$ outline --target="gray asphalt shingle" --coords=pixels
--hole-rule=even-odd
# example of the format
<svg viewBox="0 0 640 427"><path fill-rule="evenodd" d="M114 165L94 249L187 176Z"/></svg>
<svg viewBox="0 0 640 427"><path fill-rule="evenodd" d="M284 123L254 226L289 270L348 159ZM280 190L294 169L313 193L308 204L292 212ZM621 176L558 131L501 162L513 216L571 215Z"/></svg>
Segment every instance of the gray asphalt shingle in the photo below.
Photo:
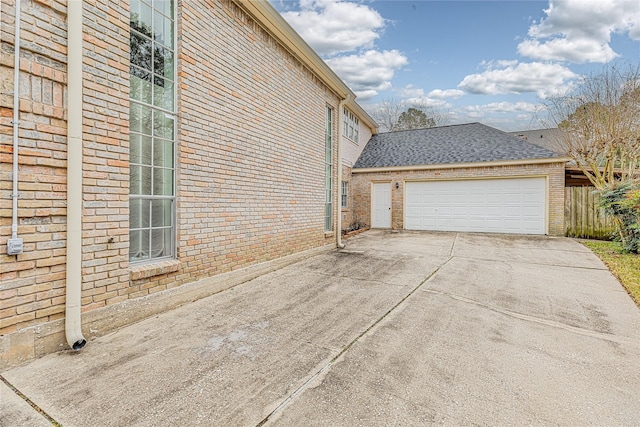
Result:
<svg viewBox="0 0 640 427"><path fill-rule="evenodd" d="M466 124L384 133L373 136L356 162L354 168L368 168L404 166L487 162L496 161L535 159L561 158L561 156L549 150L527 142L494 128L478 123Z"/></svg>
<svg viewBox="0 0 640 427"><path fill-rule="evenodd" d="M510 132L508 133L532 144L545 148L559 154L564 154L566 150L563 148L562 139L562 130L555 128L549 128L545 129L541 129L524 131Z"/></svg>

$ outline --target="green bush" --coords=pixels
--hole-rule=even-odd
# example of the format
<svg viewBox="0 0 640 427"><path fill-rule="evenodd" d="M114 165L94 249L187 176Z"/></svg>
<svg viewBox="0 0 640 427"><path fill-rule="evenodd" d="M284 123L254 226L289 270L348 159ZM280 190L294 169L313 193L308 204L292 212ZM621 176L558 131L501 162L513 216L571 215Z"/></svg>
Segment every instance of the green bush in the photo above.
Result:
<svg viewBox="0 0 640 427"><path fill-rule="evenodd" d="M622 244L625 251L633 253L639 253L640 249L640 182L627 182L623 183L619 183L616 187L599 192L601 197L600 202L606 213L613 216L616 220L618 228L618 237Z"/></svg>

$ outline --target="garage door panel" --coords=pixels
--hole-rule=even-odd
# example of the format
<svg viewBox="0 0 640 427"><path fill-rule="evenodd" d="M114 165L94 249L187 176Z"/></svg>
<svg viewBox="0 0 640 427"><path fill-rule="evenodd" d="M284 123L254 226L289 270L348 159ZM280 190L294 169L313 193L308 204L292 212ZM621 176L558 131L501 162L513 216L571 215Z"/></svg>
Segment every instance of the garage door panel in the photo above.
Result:
<svg viewBox="0 0 640 427"><path fill-rule="evenodd" d="M493 206L488 206L486 210L487 215L489 218L493 217L497 217L503 214L503 209L501 206L497 205L491 205Z"/></svg>
<svg viewBox="0 0 640 427"><path fill-rule="evenodd" d="M544 234L546 227L546 182L544 178L511 178L505 179L411 182L406 183L405 212L405 228L420 230L487 232L533 234Z"/></svg>
<svg viewBox="0 0 640 427"><path fill-rule="evenodd" d="M535 206L524 206L523 209L523 217L526 218L536 218L540 217L543 213L539 207Z"/></svg>
<svg viewBox="0 0 640 427"><path fill-rule="evenodd" d="M518 206L505 206L504 209L504 215L507 217L518 217L523 216L523 211L522 207Z"/></svg>

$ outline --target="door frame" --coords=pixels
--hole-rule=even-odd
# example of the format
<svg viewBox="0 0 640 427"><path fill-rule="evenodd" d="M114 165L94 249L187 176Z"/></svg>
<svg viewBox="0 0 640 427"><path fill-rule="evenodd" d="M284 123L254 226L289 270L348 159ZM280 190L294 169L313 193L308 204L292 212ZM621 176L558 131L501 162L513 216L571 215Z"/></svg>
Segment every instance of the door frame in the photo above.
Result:
<svg viewBox="0 0 640 427"><path fill-rule="evenodd" d="M371 182L371 228L388 229L392 228L392 181L384 181L380 182ZM388 192L389 196L388 201L389 211L388 224L381 226L374 225L376 200L375 195L375 185L384 185L388 186Z"/></svg>

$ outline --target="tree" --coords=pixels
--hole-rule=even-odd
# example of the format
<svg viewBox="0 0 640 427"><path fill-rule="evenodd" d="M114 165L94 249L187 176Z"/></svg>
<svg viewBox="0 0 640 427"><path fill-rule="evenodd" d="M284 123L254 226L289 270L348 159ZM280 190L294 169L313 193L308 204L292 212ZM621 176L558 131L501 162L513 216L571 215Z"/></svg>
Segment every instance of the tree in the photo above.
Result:
<svg viewBox="0 0 640 427"><path fill-rule="evenodd" d="M416 108L410 107L405 111L401 113L399 117L394 130L402 130L419 129L433 127L435 126L435 120L431 117L427 117L427 114L422 110Z"/></svg>
<svg viewBox="0 0 640 427"><path fill-rule="evenodd" d="M438 126L445 125L447 121L446 114L432 106L428 105L426 101L411 102L394 98L386 98L380 103L368 108L368 112L371 116L378 124L381 131L386 132Z"/></svg>
<svg viewBox="0 0 640 427"><path fill-rule="evenodd" d="M621 68L614 66L608 66L598 73L584 76L572 93L550 99L548 106L550 124L562 130L559 142L566 153L582 171L599 191L609 188L615 188L618 183L640 178L640 66Z"/></svg>
<svg viewBox="0 0 640 427"><path fill-rule="evenodd" d="M571 94L551 99L548 108L550 119L562 130L560 141L566 153L582 171L596 188L601 197L606 211L613 216L619 237L625 249L638 253L639 207L635 203L625 207L626 199L634 199L627 194L636 194L640 177L640 65L623 68L608 66L601 72L584 77Z"/></svg>
<svg viewBox="0 0 640 427"><path fill-rule="evenodd" d="M640 182L623 182L615 188L601 192L600 205L608 215L612 215L616 220L620 240L624 251L638 254L640 251Z"/></svg>

